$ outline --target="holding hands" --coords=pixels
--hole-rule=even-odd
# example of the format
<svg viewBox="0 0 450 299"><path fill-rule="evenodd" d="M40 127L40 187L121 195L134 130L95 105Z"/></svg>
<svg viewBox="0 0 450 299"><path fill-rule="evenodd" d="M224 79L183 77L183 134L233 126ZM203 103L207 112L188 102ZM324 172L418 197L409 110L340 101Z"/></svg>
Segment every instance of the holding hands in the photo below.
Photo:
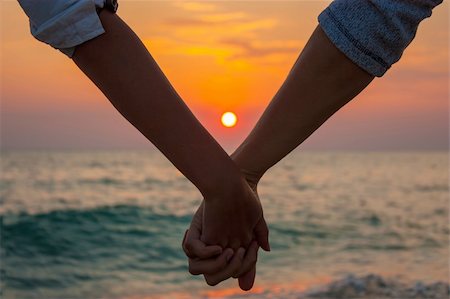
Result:
<svg viewBox="0 0 450 299"><path fill-rule="evenodd" d="M189 259L189 271L194 275L203 274L208 285L215 285L231 277L238 278L242 290L250 290L255 278L258 247L270 252L267 226L257 191L257 184L264 173L303 142L331 116L355 97L374 79L374 75L380 76L394 63L399 60L403 51L414 37L419 23L431 14L431 9L443 1L413 1L409 4L393 5L394 1L374 6L371 1L362 2L356 9L350 1L336 1L318 17L323 20L311 36L284 82L249 135L230 158L226 153L195 117L172 86L141 40L115 12L117 5L116 1L101 1L109 10L101 9L97 16L93 3L86 1L72 1L77 5L67 5L66 1L49 1L43 5L38 1L18 0L22 7L30 18L30 22L37 38L66 53L86 76L98 87L120 113L163 153L183 175L195 185L204 197L183 240L183 249ZM96 30L74 26L74 11L87 12L85 24L95 24ZM341 21L347 20L353 33L363 37L364 45L351 35L334 15L333 10L352 17L341 17ZM359 26L362 16L367 16L367 26ZM367 48L371 42L380 55ZM332 42L333 36L340 49ZM36 31L35 25L43 25ZM366 14L365 9L374 10Z"/></svg>
<svg viewBox="0 0 450 299"><path fill-rule="evenodd" d="M231 277L239 279L239 286L244 290L250 290L254 283L256 271L257 252L260 246L266 251L270 251L268 239L268 229L264 219L261 204L256 189L256 184L241 178L241 183L229 196L215 199L212 203L204 199L194 216L189 229L186 232L183 241L183 249L189 259L189 272L194 275L203 274L207 283L212 286Z"/></svg>
<svg viewBox="0 0 450 299"><path fill-rule="evenodd" d="M99 14L105 33L78 46L72 60L95 84L128 121L132 124L166 156L178 170L197 187L204 199L195 215L183 242L183 248L189 259L189 269L192 274L203 274L208 285L215 285L230 277L239 278L239 285L244 290L250 290L255 280L257 253L259 247L269 251L268 232L256 186L264 173L304 141L331 116L366 87L375 78L354 63L333 45L318 25L285 81L253 129L231 158L199 122L174 89L137 35L115 14L102 10Z"/></svg>

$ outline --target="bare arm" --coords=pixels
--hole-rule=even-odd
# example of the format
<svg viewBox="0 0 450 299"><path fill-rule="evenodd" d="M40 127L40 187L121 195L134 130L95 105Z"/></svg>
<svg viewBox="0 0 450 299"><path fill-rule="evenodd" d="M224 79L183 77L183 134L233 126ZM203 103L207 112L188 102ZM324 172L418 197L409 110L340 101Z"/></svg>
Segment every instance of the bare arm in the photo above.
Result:
<svg viewBox="0 0 450 299"><path fill-rule="evenodd" d="M325 122L331 116L363 90L374 78L355 64L337 49L328 39L322 29L318 26L312 35L281 88L275 96L250 134L232 155L234 161L250 179L256 184L266 171L299 145Z"/></svg>
<svg viewBox="0 0 450 299"><path fill-rule="evenodd" d="M105 29L105 33L78 46L73 57L74 62L97 86L106 96L122 115L163 152L166 157L196 186L204 196L208 197L224 184L225 178L238 178L238 172L226 153L214 139L197 120L173 88L150 54L137 36L118 16L103 9L100 13L100 18Z"/></svg>

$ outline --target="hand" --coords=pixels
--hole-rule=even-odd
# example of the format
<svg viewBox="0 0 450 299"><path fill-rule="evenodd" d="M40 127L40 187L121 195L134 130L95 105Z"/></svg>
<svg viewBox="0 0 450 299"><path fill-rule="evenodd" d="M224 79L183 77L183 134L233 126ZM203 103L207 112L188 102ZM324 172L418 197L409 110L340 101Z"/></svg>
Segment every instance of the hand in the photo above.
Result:
<svg viewBox="0 0 450 299"><path fill-rule="evenodd" d="M256 271L257 251L259 247L257 243L250 245L242 262L237 273L233 273L235 264L226 262L232 252L229 248L222 251L221 246L208 246L200 240L202 231L203 202L194 216L189 229L186 233L183 242L183 248L186 254L189 258L189 271L194 275L204 274L206 282L210 285L214 285L231 277L239 277L239 285L242 290L250 290L254 283ZM259 202L259 198L257 192L257 185L262 175L246 171L241 171ZM270 251L270 247L268 241L268 231L266 223L263 217L261 217L261 224L257 227L266 231L261 232L264 237L263 242L265 250ZM216 275L211 274L222 271Z"/></svg>
<svg viewBox="0 0 450 299"><path fill-rule="evenodd" d="M252 241L251 245L246 252L241 247L233 257L233 251L230 247L224 250L219 246L216 245L206 246L200 239L202 228L202 219L204 203L202 203L194 216L190 228L186 232L182 244L183 250L189 258L189 272L194 275L203 274L207 284L213 286L231 277L239 277L239 285L241 289L246 291L252 288L254 281L256 272L257 252L259 247L256 241Z"/></svg>
<svg viewBox="0 0 450 299"><path fill-rule="evenodd" d="M235 252L239 247L247 248L254 238L263 249L269 250L268 235L268 231L267 226L263 218L263 211L258 196L251 188L246 181L242 177L231 189L216 197L205 199L203 207L201 240L207 245L218 245L224 248L231 247Z"/></svg>

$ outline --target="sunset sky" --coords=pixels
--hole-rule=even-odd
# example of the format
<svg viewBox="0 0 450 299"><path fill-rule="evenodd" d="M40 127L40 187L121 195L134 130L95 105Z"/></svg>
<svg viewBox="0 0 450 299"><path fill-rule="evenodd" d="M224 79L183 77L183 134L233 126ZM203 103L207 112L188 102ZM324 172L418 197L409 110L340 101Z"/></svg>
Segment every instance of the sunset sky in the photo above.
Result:
<svg viewBox="0 0 450 299"><path fill-rule="evenodd" d="M202 123L223 146L230 150L240 143L252 127L282 83L316 25L318 14L330 3L326 1L255 1L197 2L175 1L127 1L121 0L118 12L143 41L176 89ZM1 146L5 149L72 149L147 148L149 142L118 113L101 93L64 54L38 41L31 36L27 17L16 1L1 1ZM355 150L445 150L448 143L449 39L448 2L435 9L432 17L421 23L416 38L398 63L383 77L375 80L361 95L339 112L312 136L302 147L306 149L332 150L336 149ZM226 129L220 122L221 114L227 111L233 111L238 117L238 125Z"/></svg>

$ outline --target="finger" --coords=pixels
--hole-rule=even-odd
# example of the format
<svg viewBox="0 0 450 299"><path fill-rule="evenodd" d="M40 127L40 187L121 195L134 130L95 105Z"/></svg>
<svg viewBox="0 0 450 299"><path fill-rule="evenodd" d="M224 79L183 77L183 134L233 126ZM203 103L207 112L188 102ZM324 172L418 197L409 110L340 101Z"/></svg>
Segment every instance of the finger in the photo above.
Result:
<svg viewBox="0 0 450 299"><path fill-rule="evenodd" d="M216 258L206 259L207 260L193 259L189 259L189 271L192 275L207 274L213 274L218 272L225 268L233 256L233 250L228 247L222 254Z"/></svg>
<svg viewBox="0 0 450 299"><path fill-rule="evenodd" d="M260 247L264 249L266 251L270 251L269 236L268 238L269 232L269 231L266 223L264 218L262 217L255 227L254 231L256 239Z"/></svg>
<svg viewBox="0 0 450 299"><path fill-rule="evenodd" d="M185 243L187 235L189 230L186 230L184 234L184 236L182 242L182 248L186 255L188 255L189 252L188 251L185 247Z"/></svg>
<svg viewBox="0 0 450 299"><path fill-rule="evenodd" d="M203 201L199 208L196 212L193 218L189 229L186 235L184 246L186 255L191 258L209 258L218 255L222 253L222 249L219 245L208 246L200 240L201 236L201 231L202 225L201 220L201 216L203 209Z"/></svg>
<svg viewBox="0 0 450 299"><path fill-rule="evenodd" d="M245 249L243 248L239 248L226 268L214 274L208 275L204 275L206 281L208 285L213 286L231 277L236 273L238 272L242 264L243 258L245 253Z"/></svg>
<svg viewBox="0 0 450 299"><path fill-rule="evenodd" d="M187 230L186 230L183 240L182 244L182 248L187 257L192 258L197 258L192 254L191 254L186 245L186 241L188 233L189 233L189 229Z"/></svg>
<svg viewBox="0 0 450 299"><path fill-rule="evenodd" d="M203 210L203 202L202 202L197 210L194 215L191 221L190 226L188 230L186 230L183 240L182 245L183 250L187 256L191 258L195 258L195 256L189 252L189 250L186 245L187 236L190 230L192 235L201 235L201 230L202 226L201 219L202 219L201 214Z"/></svg>
<svg viewBox="0 0 450 299"><path fill-rule="evenodd" d="M222 253L222 247L215 245L208 246L200 240L200 235L198 231L194 229L189 229L186 238L184 245L186 255L191 258L196 258L205 259L213 257L218 255Z"/></svg>
<svg viewBox="0 0 450 299"><path fill-rule="evenodd" d="M257 255L259 247L257 242L253 241L247 250L243 260L242 265L238 272L232 277L237 278L243 275L248 272L256 265L257 259Z"/></svg>
<svg viewBox="0 0 450 299"><path fill-rule="evenodd" d="M234 239L230 241L229 241L227 245L225 247L231 248L236 251L241 247L244 247L243 243L242 245L239 239Z"/></svg>
<svg viewBox="0 0 450 299"><path fill-rule="evenodd" d="M211 247L207 247L205 243L201 242L200 238L202 229L202 215L204 202L202 202L200 206L197 210L193 217L191 222L190 227L186 233L183 242L183 249L187 256L191 258L198 258L196 257L207 258L220 254L222 252L222 248L219 248L215 246Z"/></svg>
<svg viewBox="0 0 450 299"><path fill-rule="evenodd" d="M255 280L256 272L256 265L254 265L250 271L249 271L239 278L238 280L240 288L245 291L249 291L253 286Z"/></svg>

